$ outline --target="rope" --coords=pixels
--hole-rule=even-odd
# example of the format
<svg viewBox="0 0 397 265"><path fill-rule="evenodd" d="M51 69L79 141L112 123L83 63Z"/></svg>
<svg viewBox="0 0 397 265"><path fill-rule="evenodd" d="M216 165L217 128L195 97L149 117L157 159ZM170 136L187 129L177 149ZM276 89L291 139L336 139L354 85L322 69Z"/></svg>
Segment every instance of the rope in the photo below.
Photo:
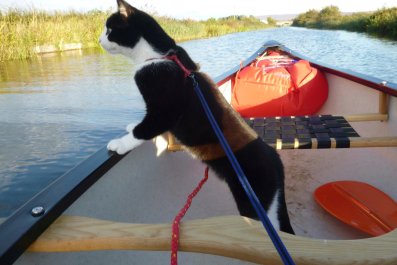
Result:
<svg viewBox="0 0 397 265"><path fill-rule="evenodd" d="M177 216L176 216L172 225L172 229L171 250L171 265L177 265L178 263L178 259L177 259L180 230L179 231L180 223L181 219L184 217L187 211L190 207L193 199L201 189L205 182L207 181L208 177L208 167L206 167L204 176L202 180L200 181L198 185L188 197L184 206L180 211Z"/></svg>

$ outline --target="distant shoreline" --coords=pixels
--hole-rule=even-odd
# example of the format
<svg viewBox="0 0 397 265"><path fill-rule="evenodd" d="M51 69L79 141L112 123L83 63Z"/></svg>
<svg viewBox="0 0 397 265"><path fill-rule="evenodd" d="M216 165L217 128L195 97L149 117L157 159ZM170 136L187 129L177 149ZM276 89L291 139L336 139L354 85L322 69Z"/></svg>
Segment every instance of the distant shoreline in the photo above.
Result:
<svg viewBox="0 0 397 265"><path fill-rule="evenodd" d="M383 8L373 12L364 12L352 13L348 15L344 15L337 6L328 6L319 11L315 10L310 10L297 16L293 21L292 26L301 27L321 29L346 30L349 31L366 33L379 38L386 38L392 40L397 40L397 7L389 8Z"/></svg>
<svg viewBox="0 0 397 265"><path fill-rule="evenodd" d="M4 14L0 14L0 35L2 39L0 46L0 62L2 61L33 58L38 54L57 52L90 48L99 48L98 39L103 29L103 26L110 13L99 11L92 11L85 13L79 13L71 11L67 12L49 12L38 10L10 10ZM181 20L165 17L155 17L169 35L179 42L189 40L220 36L231 33L256 30L272 27L273 25L265 24L258 19L252 16L229 16L231 17L216 19L209 19L205 21L196 21L187 19Z"/></svg>

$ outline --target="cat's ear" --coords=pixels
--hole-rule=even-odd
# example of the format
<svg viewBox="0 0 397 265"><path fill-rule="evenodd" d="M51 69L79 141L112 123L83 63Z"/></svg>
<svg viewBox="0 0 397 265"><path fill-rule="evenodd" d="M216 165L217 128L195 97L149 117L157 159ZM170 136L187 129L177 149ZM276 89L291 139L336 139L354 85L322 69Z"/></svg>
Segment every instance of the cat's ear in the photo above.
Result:
<svg viewBox="0 0 397 265"><path fill-rule="evenodd" d="M133 7L123 0L117 0L118 8L119 13L124 16L127 17L133 13L134 11Z"/></svg>

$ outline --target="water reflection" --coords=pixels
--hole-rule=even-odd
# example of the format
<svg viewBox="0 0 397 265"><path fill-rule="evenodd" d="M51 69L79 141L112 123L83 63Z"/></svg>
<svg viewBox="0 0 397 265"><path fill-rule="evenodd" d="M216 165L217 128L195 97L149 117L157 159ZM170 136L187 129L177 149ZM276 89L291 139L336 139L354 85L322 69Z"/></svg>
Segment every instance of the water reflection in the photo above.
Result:
<svg viewBox="0 0 397 265"><path fill-rule="evenodd" d="M0 218L8 216L41 189L100 148L110 139L120 134L127 123L140 121L144 113L144 106L139 93L132 89L131 62L123 57L100 53L96 50L79 51L47 55L25 61L13 61L0 64ZM258 48L266 40L274 39L301 53L322 62L397 82L397 77L394 70L397 59L397 46L396 42L373 39L364 34L335 31L308 30L297 28L280 28L253 32L232 34L216 38L180 43L201 66L202 70L208 73L213 77L238 64Z"/></svg>
<svg viewBox="0 0 397 265"><path fill-rule="evenodd" d="M53 81L53 77L60 77L65 79L73 74L81 72L82 68L81 64L76 64L74 69L69 67L68 64L78 61L82 56L93 54L97 54L99 50L92 49L71 51L60 53L52 53L44 54L28 60L21 60L9 61L0 63L0 87L4 88L5 82L15 82L15 85L20 85L32 84L39 80L43 85ZM62 72L58 71L62 68Z"/></svg>
<svg viewBox="0 0 397 265"><path fill-rule="evenodd" d="M93 50L74 53L55 54L28 61L12 61L1 64L0 105L0 217L7 216L45 186L103 146L110 139L120 134L127 123L136 122L141 119L144 109L139 93L131 88L131 63L122 57L111 57Z"/></svg>

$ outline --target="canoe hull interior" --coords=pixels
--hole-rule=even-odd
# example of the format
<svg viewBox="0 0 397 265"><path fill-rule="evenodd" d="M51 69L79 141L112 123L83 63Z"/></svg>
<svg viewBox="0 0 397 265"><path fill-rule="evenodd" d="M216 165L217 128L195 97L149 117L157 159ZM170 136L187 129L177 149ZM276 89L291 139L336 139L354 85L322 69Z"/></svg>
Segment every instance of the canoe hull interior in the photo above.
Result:
<svg viewBox="0 0 397 265"><path fill-rule="evenodd" d="M164 152L159 154L158 148L163 141L158 137L155 141L148 141L138 146L105 174L86 192L66 210L64 214L131 223L170 223L185 201L187 195L199 181L204 173L204 165L184 152ZM313 191L319 186L328 182L340 180L356 180L366 182L377 187L397 200L397 183L395 179L397 151L396 147L302 150L281 150L280 155L284 163L286 175L286 200L294 230L300 236L324 239L361 239L368 236L345 225L328 214L314 202ZM356 115L367 114L375 114L384 109L380 103L380 91L366 87L365 82L350 81L324 68L329 85L329 98L318 114ZM130 264L163 264L169 262L169 252L121 251L100 251L64 253L25 253L14 263L20 265L45 264ZM238 215L233 198L226 185L210 173L210 178L194 201L187 215L186 220L225 215ZM368 121L352 122L351 124L361 136L370 137L397 136L397 98L392 96L387 99L388 107L388 121ZM180 257L180 264L252 264L247 262L209 255L183 253ZM233 75L229 75L221 80L223 84L220 88L230 102ZM307 255L310 257L310 248Z"/></svg>

